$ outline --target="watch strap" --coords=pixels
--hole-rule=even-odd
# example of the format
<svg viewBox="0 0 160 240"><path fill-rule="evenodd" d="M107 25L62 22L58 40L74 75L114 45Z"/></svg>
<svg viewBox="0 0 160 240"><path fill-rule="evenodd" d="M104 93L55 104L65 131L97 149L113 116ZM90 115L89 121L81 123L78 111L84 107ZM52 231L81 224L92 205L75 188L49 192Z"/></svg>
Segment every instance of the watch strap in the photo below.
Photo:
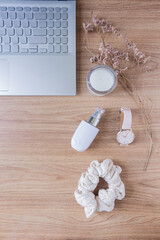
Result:
<svg viewBox="0 0 160 240"><path fill-rule="evenodd" d="M121 129L124 130L129 130L133 128L131 128L132 126L132 114L130 109L128 108L121 108Z"/></svg>

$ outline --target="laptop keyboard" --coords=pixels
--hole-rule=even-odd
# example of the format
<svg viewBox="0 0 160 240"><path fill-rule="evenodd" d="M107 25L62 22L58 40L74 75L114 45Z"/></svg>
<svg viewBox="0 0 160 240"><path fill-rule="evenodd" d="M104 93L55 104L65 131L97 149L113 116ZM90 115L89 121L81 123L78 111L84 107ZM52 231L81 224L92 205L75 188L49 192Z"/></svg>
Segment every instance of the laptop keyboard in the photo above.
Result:
<svg viewBox="0 0 160 240"><path fill-rule="evenodd" d="M60 8L44 7L23 7L19 6L17 7L5 6L1 6L0 9L0 54L55 54L67 54L68 52L68 8L64 7Z"/></svg>

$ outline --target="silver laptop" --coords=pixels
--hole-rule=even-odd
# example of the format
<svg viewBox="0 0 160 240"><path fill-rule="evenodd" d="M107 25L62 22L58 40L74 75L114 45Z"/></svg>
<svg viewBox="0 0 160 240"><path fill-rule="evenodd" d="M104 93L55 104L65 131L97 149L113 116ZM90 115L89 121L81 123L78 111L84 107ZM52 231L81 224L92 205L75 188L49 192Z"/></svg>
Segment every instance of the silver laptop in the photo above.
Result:
<svg viewBox="0 0 160 240"><path fill-rule="evenodd" d="M0 0L0 96L3 95L76 95L76 0L16 0Z"/></svg>

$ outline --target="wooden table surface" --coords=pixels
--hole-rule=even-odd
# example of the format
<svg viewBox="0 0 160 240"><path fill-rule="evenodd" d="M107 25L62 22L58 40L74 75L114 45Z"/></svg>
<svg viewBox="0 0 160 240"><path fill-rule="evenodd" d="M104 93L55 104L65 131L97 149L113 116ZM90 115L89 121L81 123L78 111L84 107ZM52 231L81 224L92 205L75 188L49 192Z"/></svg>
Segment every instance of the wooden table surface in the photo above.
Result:
<svg viewBox="0 0 160 240"><path fill-rule="evenodd" d="M127 32L130 38L137 43L140 49L150 55L156 64L156 68L152 71L137 78L139 82L139 92L146 102L152 101L151 123L153 131L153 138L158 148L160 148L160 70L159 66L160 42L160 0L118 0L77 0L77 97L0 97L0 240L90 240L160 240L160 154L154 151L146 173L143 169L149 145L149 141L147 136L138 110L134 102L119 84L112 94L105 97L95 97L88 92L85 80L87 72L92 66L89 61L89 56L83 48L83 39L82 22L88 20L92 10L96 10L118 26L123 32ZM102 161L109 157L124 170L121 175L126 187L126 196L124 200L116 202L115 211L108 213L96 213L89 220L85 218L83 208L76 203L73 193L77 186L77 182L82 172L86 170L92 160ZM82 118L86 121L97 105L106 109L106 113L99 125L100 132L90 149L82 153L78 153L71 148L70 141L73 133ZM130 107L133 112L133 127L136 137L134 143L127 147L120 147L115 140L119 127L120 116L118 112L121 106Z"/></svg>

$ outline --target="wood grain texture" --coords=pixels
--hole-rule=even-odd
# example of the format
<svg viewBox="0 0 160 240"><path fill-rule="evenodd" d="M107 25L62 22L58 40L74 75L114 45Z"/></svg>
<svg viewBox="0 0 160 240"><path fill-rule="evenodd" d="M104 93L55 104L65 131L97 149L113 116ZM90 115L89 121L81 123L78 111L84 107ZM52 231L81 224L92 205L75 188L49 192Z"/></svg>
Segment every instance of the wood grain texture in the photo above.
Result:
<svg viewBox="0 0 160 240"><path fill-rule="evenodd" d="M89 94L85 80L87 72L92 66L89 62L89 57L83 47L83 34L81 26L83 21L88 21L91 11L95 10L109 19L127 33L131 39L137 43L139 48L151 55L157 66L153 71L143 75L136 80L143 82L139 86L139 90L145 100L152 99L151 123L153 130L153 138L160 150L160 73L159 62L160 46L159 42L160 32L160 0L155 0L99 0L77 0L77 97L0 97L0 240L7 240L105 240L160 240L160 154L153 151L152 157L147 172L142 172L146 158L149 142L139 113L135 104L119 85L112 94L105 97L95 97ZM96 159L100 161L110 158L123 169L121 176L126 186L126 198L122 201L117 201L114 211L110 213L95 213L91 219L86 219L82 208L76 203L73 193L76 188L81 172L86 170L92 160ZM82 153L78 153L71 148L70 141L73 133L79 123L82 119L87 120L90 115L97 105L106 109L106 113L99 125L100 132L90 149ZM121 106L131 107L133 112L133 127L136 137L134 143L128 147L120 147L116 142L115 138L119 128L119 110Z"/></svg>

